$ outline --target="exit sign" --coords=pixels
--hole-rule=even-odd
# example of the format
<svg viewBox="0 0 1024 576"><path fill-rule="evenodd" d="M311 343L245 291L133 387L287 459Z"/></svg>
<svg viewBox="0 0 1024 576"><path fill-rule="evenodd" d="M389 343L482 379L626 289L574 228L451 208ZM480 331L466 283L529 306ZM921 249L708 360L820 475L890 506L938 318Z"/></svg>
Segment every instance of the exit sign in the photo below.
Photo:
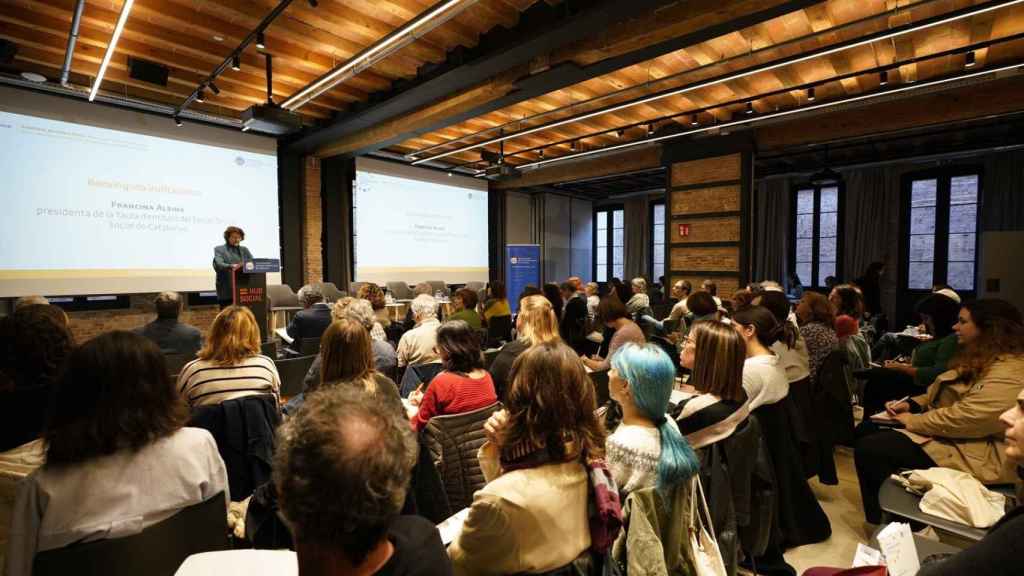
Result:
<svg viewBox="0 0 1024 576"><path fill-rule="evenodd" d="M690 224L679 224L678 227L679 237L688 237L690 232Z"/></svg>

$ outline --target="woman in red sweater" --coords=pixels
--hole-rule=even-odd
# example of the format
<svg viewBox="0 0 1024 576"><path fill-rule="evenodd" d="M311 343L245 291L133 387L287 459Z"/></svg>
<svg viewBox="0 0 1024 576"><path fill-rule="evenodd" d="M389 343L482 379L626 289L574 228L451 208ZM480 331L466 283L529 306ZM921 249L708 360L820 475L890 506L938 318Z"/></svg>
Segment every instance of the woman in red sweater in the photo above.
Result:
<svg viewBox="0 0 1024 576"><path fill-rule="evenodd" d="M483 366L483 357L478 336L464 320L454 320L445 323L438 329L436 348L444 368L429 384L425 392L417 390L408 395L410 403L419 407L417 414L411 418L412 427L419 432L432 417L469 412L494 404L497 400L492 378Z"/></svg>

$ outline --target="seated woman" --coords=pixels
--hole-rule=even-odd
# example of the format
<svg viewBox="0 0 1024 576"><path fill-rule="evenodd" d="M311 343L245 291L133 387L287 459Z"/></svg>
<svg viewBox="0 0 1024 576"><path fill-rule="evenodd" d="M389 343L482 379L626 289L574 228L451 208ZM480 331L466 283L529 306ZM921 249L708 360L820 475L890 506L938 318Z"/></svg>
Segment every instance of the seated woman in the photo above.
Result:
<svg viewBox="0 0 1024 576"><path fill-rule="evenodd" d="M888 402L886 409L892 419L914 436L905 435L902 430L879 430L869 422L862 423L855 446L855 461L867 522L878 523L882 519L877 492L891 474L903 469L915 469L939 466L968 472L984 483L1013 483L1015 476L1006 465L999 416L1014 405L1017 397L1024 388L1024 325L1019 311L1011 303L996 299L982 299L963 305L956 328L960 350L949 363L951 369L939 375L925 393L901 402Z"/></svg>
<svg viewBox="0 0 1024 576"><path fill-rule="evenodd" d="M183 427L189 412L170 382L164 356L154 343L141 335L116 330L91 339L72 352L65 375L55 389L51 414L43 435L46 446L46 463L23 481L19 487L12 516L6 571L7 576L29 576L36 553L85 542L133 535L176 514L180 510L227 491L227 474L213 437L205 430Z"/></svg>
<svg viewBox="0 0 1024 576"><path fill-rule="evenodd" d="M385 375L394 373L397 363L397 357L395 349L388 341L375 338L372 331L376 321L372 308L368 301L349 297L344 297L335 302L332 308L332 318L335 322L342 319L350 319L362 325L371 335L371 347L375 370L379 373ZM304 390L309 390L321 381L321 366L324 343L321 339L321 349L308 370L303 382ZM288 407L287 412L292 409Z"/></svg>
<svg viewBox="0 0 1024 576"><path fill-rule="evenodd" d="M384 329L390 326L391 322L386 305L384 291L376 284L371 282L361 285L357 293L357 298L361 300L365 300L370 303L374 314L376 324L380 327L380 333L374 335L375 339L383 340L387 337L381 337L384 333ZM374 330L376 333L376 326Z"/></svg>
<svg viewBox="0 0 1024 576"><path fill-rule="evenodd" d="M409 402L419 410L410 420L415 430L422 430L432 417L473 411L495 404L497 400L491 375L483 368L483 359L477 334L463 320L446 321L437 331L437 351L444 369L429 384L425 393L418 389L409 394Z"/></svg>
<svg viewBox="0 0 1024 576"><path fill-rule="evenodd" d="M743 386L749 399L749 409L752 411L763 405L772 404L784 399L789 393L789 383L777 356L771 351L771 346L775 344L783 333L783 327L767 309L761 306L749 306L735 312L731 318L733 327L745 341L747 355L743 372Z"/></svg>
<svg viewBox="0 0 1024 576"><path fill-rule="evenodd" d="M603 324L615 333L610 337L607 354L602 358L598 356L591 358L581 356L584 364L592 371L608 370L610 366L610 360L621 347L628 343L642 344L646 342L642 329L629 317L626 308L618 298L610 296L603 299L598 308L598 316Z"/></svg>
<svg viewBox="0 0 1024 576"><path fill-rule="evenodd" d="M818 372L825 359L837 346L838 340L834 326L835 322L833 310L826 298L817 292L806 291L797 306L796 312L801 334L806 342L809 358L809 374L811 383L816 383Z"/></svg>
<svg viewBox="0 0 1024 576"><path fill-rule="evenodd" d="M729 325L717 320L705 320L694 324L684 341L680 357L681 365L691 370L690 383L699 394L677 404L675 417L680 431L694 449L702 448L729 437L749 415L746 393L743 388L743 370L747 346L736 330Z"/></svg>
<svg viewBox="0 0 1024 576"><path fill-rule="evenodd" d="M595 415L596 404L593 386L573 350L561 342L547 342L528 348L515 363L506 409L495 413L485 426L488 441L479 451L480 464L488 484L476 492L462 531L448 549L455 575L541 573L565 566L592 546L588 511L590 485L586 461L604 457L605 430Z"/></svg>
<svg viewBox="0 0 1024 576"><path fill-rule="evenodd" d="M7 534L18 483L26 476L43 464L45 453L41 437L51 394L64 371L66 362L73 349L73 337L66 324L66 316L60 308L46 304L29 304L17 308L13 314L0 318L0 566L2 566L7 543Z"/></svg>
<svg viewBox="0 0 1024 576"><path fill-rule="evenodd" d="M942 373L946 371L948 363L958 350L957 336L953 328L961 307L952 299L942 294L934 293L924 297L916 307L918 315L930 338L923 341L913 350L910 363L886 361L883 370L874 370L868 374L863 403L866 414L875 414L884 408L885 402L920 393Z"/></svg>
<svg viewBox="0 0 1024 576"><path fill-rule="evenodd" d="M478 301L478 297L475 291L465 288L461 288L452 295L451 301L453 313L448 316L447 320L463 320L474 330L480 330L482 326L481 318L476 309Z"/></svg>
<svg viewBox="0 0 1024 576"><path fill-rule="evenodd" d="M611 398L617 401L622 409L622 422L606 440L607 462L613 478L621 493L625 494L642 488L655 487L667 489L693 477L699 471L699 463L695 454L681 434L674 420L666 416L675 377L675 367L671 359L655 344L638 345L630 343L624 346L612 360L612 368L609 374L609 390Z"/></svg>
<svg viewBox="0 0 1024 576"><path fill-rule="evenodd" d="M635 318L638 316L653 316L653 311L650 305L650 299L647 293L647 283L645 279L641 277L633 278L630 284L630 288L631 292L625 304L628 313Z"/></svg>
<svg viewBox="0 0 1024 576"><path fill-rule="evenodd" d="M873 325L865 319L865 307L863 294L857 286L852 284L841 284L834 287L829 293L828 300L833 309L836 320L843 316L848 316L854 320L858 328L857 333L862 336L866 344L870 346L874 342L875 336Z"/></svg>
<svg viewBox="0 0 1024 576"><path fill-rule="evenodd" d="M784 293L775 291L765 291L754 298L753 303L764 307L770 311L782 328L780 338L771 347L771 351L776 354L790 384L801 381L810 377L809 354L806 342L796 325L789 321L790 309L790 303Z"/></svg>
<svg viewBox="0 0 1024 576"><path fill-rule="evenodd" d="M483 324L485 325L494 317L511 317L511 310L507 298L505 285L501 282L496 281L490 283L487 289L487 298L482 307L482 314Z"/></svg>
<svg viewBox="0 0 1024 576"><path fill-rule="evenodd" d="M261 354L260 331L252 312L245 306L230 306L220 311L214 320L206 344L200 351L197 359L185 365L178 376L177 389L191 407L219 404L224 401L252 395L269 394L280 396L280 380L274 360Z"/></svg>
<svg viewBox="0 0 1024 576"><path fill-rule="evenodd" d="M509 384L509 377L514 361L528 348L538 344L560 340L559 325L549 300L543 296L535 295L522 299L516 321L516 329L517 339L507 343L502 347L494 359L489 370L492 377L497 397L504 402Z"/></svg>
<svg viewBox="0 0 1024 576"><path fill-rule="evenodd" d="M542 288L542 293L550 302L557 318L558 318L560 322L563 314L564 303L561 291L558 285L553 283L545 283Z"/></svg>

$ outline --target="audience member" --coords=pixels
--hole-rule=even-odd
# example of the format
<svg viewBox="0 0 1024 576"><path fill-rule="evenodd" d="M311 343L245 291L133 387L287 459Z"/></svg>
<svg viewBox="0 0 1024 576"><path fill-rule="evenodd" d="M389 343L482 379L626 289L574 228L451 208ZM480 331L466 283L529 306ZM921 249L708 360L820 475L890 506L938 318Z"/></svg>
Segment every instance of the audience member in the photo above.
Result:
<svg viewBox="0 0 1024 576"><path fill-rule="evenodd" d="M722 301L717 295L717 285L712 279L706 279L702 281L701 289L711 295L717 306L722 306Z"/></svg>
<svg viewBox="0 0 1024 576"><path fill-rule="evenodd" d="M553 310L557 318L561 321L563 314L563 310L564 304L561 292L558 285L553 283L545 283L542 290L544 296L551 302Z"/></svg>
<svg viewBox="0 0 1024 576"><path fill-rule="evenodd" d="M438 356L435 348L436 344L437 333L440 323L437 318L437 302L434 297L427 294L422 294L413 299L410 307L415 319L415 327L402 335L397 348L397 367L413 366L438 362Z"/></svg>
<svg viewBox="0 0 1024 576"><path fill-rule="evenodd" d="M955 342L955 336L952 329L960 309L959 295L954 299L950 294L956 295L954 291L940 290L922 297L917 303L914 311L919 323L913 330L900 333L888 332L879 337L872 348L872 356L875 361L880 363L911 356L922 343L929 342L944 337L949 337L951 342ZM952 355L953 350L948 350L949 354L947 358ZM898 364L907 364L904 360Z"/></svg>
<svg viewBox="0 0 1024 576"><path fill-rule="evenodd" d="M835 275L831 275L826 277L824 282L827 291L831 294L831 290L841 283Z"/></svg>
<svg viewBox="0 0 1024 576"><path fill-rule="evenodd" d="M838 349L845 350L852 370L857 371L867 370L871 364L871 354L869 345L860 331L856 321L851 316L843 315L835 319L835 325Z"/></svg>
<svg viewBox="0 0 1024 576"><path fill-rule="evenodd" d="M484 324L487 324L492 317L511 317L511 309L507 298L506 287L502 282L495 281L490 283L488 287L488 295L487 299L483 305L483 316Z"/></svg>
<svg viewBox="0 0 1024 576"><path fill-rule="evenodd" d="M784 329L768 309L762 306L749 306L737 311L732 318L732 324L746 344L746 358L743 371L743 386L749 399L749 409L753 411L760 406L775 403L786 397L789 391L789 384L778 357L771 351L771 347L781 338Z"/></svg>
<svg viewBox="0 0 1024 576"><path fill-rule="evenodd" d="M561 284L561 290L565 300L565 305L562 318L558 329L563 340L579 354L585 354L590 347L587 337L588 317L587 303L583 295L576 290L576 286L571 281Z"/></svg>
<svg viewBox="0 0 1024 576"><path fill-rule="evenodd" d="M429 295L433 296L434 291L432 285L427 282L420 282L414 286L413 291L414 298L420 295ZM415 316L410 302L403 324L404 331L412 330L416 325Z"/></svg>
<svg viewBox="0 0 1024 576"><path fill-rule="evenodd" d="M625 302L627 311L633 318L644 315L649 316L653 316L653 311L650 306L650 300L647 291L647 283L645 279L641 277L637 277L632 280L630 285L631 293L628 300Z"/></svg>
<svg viewBox="0 0 1024 576"><path fill-rule="evenodd" d="M277 488L281 512L289 523L294 539L299 574L376 574L400 576L451 575L451 568L436 526L419 516L399 516L411 479L411 472L418 454L418 444L406 421L382 398L364 393L357 388L341 386L328 388L311 394L303 409L281 427L274 462L274 483Z"/></svg>
<svg viewBox="0 0 1024 576"><path fill-rule="evenodd" d="M743 387L744 362L746 357L746 345L737 331L729 325L716 320L705 320L694 324L684 342L680 357L681 365L691 370L690 383L699 394L677 404L675 417L680 431L694 449L705 447L728 437L750 416L747 395Z"/></svg>
<svg viewBox="0 0 1024 576"><path fill-rule="evenodd" d="M72 352L64 378L55 388L52 412L45 429L46 463L20 483L12 515L6 569L7 576L31 575L35 553L101 539L126 537L164 520L182 509L227 492L227 474L214 440L206 430L182 427L188 416L187 409L171 385L163 354L152 341L134 333L117 331L95 337Z"/></svg>
<svg viewBox="0 0 1024 576"><path fill-rule="evenodd" d="M837 321L843 316L849 316L856 321L859 332L863 334L865 341L870 345L874 340L874 327L865 318L865 308L863 295L858 286L850 284L841 284L834 287L830 292L828 298L833 307L833 311Z"/></svg>
<svg viewBox="0 0 1024 576"><path fill-rule="evenodd" d="M331 322L331 306L324 301L324 296L320 289L314 286L308 285L301 288L298 295L303 308L295 314L286 329L288 336L294 340L296 350L303 339L319 339Z"/></svg>
<svg viewBox="0 0 1024 576"><path fill-rule="evenodd" d="M348 297L342 297L332 305L332 318L334 322L343 319L349 319L357 322L371 333L371 347L375 371L385 375L393 374L397 366L397 358L396 351L389 342L373 337L372 330L380 325L376 323L375 315L369 301ZM320 369L325 342L322 337L320 351L310 367L304 379L304 390L309 390L321 381ZM331 345L338 344L335 340ZM289 414L293 409L289 408Z"/></svg>
<svg viewBox="0 0 1024 576"><path fill-rule="evenodd" d="M41 295L29 295L18 298L15 302L13 310L16 311L23 307L35 305L49 305L50 303L48 299Z"/></svg>
<svg viewBox="0 0 1024 576"><path fill-rule="evenodd" d="M667 489L691 478L700 469L697 457L681 434L675 421L666 415L675 378L675 365L661 348L653 344L638 345L630 343L625 345L612 360L612 368L609 373L609 391L611 398L618 402L622 410L622 422L608 438L606 444L608 466L621 493L652 487Z"/></svg>
<svg viewBox="0 0 1024 576"><path fill-rule="evenodd" d="M371 305L375 317L376 323L380 325L382 329L390 326L391 322L387 308L385 294L382 288L374 282L361 284L357 292L357 298L368 301Z"/></svg>
<svg viewBox="0 0 1024 576"><path fill-rule="evenodd" d="M804 292L804 288L800 279L796 273L791 272L787 276L788 294L797 299L801 298Z"/></svg>
<svg viewBox="0 0 1024 576"><path fill-rule="evenodd" d="M599 285L595 282L590 282L586 284L585 289L588 317L591 322L595 321L597 308L600 302L599 291Z"/></svg>
<svg viewBox="0 0 1024 576"><path fill-rule="evenodd" d="M582 357L583 363L593 371L609 370L610 360L621 347L630 342L643 345L646 341L643 332L635 322L629 318L626 308L619 299L610 296L603 299L598 308L598 316L607 328L615 331L611 337L607 354L604 358L596 356L592 358Z"/></svg>
<svg viewBox="0 0 1024 576"><path fill-rule="evenodd" d="M618 277L613 277L608 284L608 292L607 296L614 296L624 303L627 302L631 295L631 291L627 289L623 282Z"/></svg>
<svg viewBox="0 0 1024 576"><path fill-rule="evenodd" d="M819 370L825 359L837 347L838 341L835 329L835 320L833 308L825 297L817 292L806 291L797 306L797 315L801 334L807 346L809 357L809 370L811 382L816 383Z"/></svg>
<svg viewBox="0 0 1024 576"><path fill-rule="evenodd" d="M497 400L493 381L490 374L483 368L483 359L477 334L462 320L446 321L437 331L436 346L444 370L435 376L424 392L418 389L409 395L409 403L418 407L418 411L412 418L412 425L417 431L425 427L431 417L469 412L494 404Z"/></svg>
<svg viewBox="0 0 1024 576"><path fill-rule="evenodd" d="M504 402L509 382L508 378L515 360L528 348L535 345L560 340L559 325L549 301L541 295L534 295L524 298L520 303L516 323L517 339L505 344L498 353L491 364L489 371L491 373L497 397Z"/></svg>
<svg viewBox="0 0 1024 576"><path fill-rule="evenodd" d="M673 285L671 291L671 296L675 301L670 313L669 319L674 320L685 317L689 312L687 305L687 300L692 291L692 284L687 280L678 280Z"/></svg>
<svg viewBox="0 0 1024 576"><path fill-rule="evenodd" d="M882 410L885 402L909 395L916 395L925 389L941 374L947 370L948 363L958 350L957 335L953 329L960 307L955 301L940 293L933 293L924 297L917 305L917 312L929 338L922 341L912 352L910 363L888 360L884 363L885 370L876 370L871 372L866 382L863 403L865 412L870 415ZM880 341L891 335L887 333Z"/></svg>
<svg viewBox="0 0 1024 576"><path fill-rule="evenodd" d="M961 304L961 298L959 294L957 294L955 290L949 286L945 284L935 284L932 289L933 293L941 294L953 300L958 304Z"/></svg>
<svg viewBox="0 0 1024 576"><path fill-rule="evenodd" d="M756 294L751 289L739 289L734 292L731 301L732 310L734 311L752 304ZM725 304L729 304L729 300L722 303Z"/></svg>
<svg viewBox="0 0 1024 576"><path fill-rule="evenodd" d="M692 323L708 320L720 321L720 314L719 305L711 294L705 291L701 290L690 295L687 299L687 306L692 317Z"/></svg>
<svg viewBox="0 0 1024 576"><path fill-rule="evenodd" d="M663 275L658 278L658 283L651 283L648 288L648 294L651 305L661 305L665 303L665 276Z"/></svg>
<svg viewBox="0 0 1024 576"><path fill-rule="evenodd" d="M547 342L532 347L523 353L514 365L506 409L495 413L484 427L488 440L480 450L479 460L488 485L476 493L461 533L447 549L456 575L542 573L567 565L592 546L591 530L605 528L601 515L588 515L591 488L588 479L590 460L604 457L605 432L595 413L596 405L593 385L573 351L560 342Z"/></svg>
<svg viewBox="0 0 1024 576"><path fill-rule="evenodd" d="M451 303L454 311L446 320L460 320L464 321L474 330L480 330L482 326L481 318L476 309L478 301L478 297L475 291L465 288L461 288L452 295Z"/></svg>
<svg viewBox="0 0 1024 576"><path fill-rule="evenodd" d="M884 275L885 271L885 263L876 261L870 263L861 277L855 280L855 283L860 289L864 299L864 310L872 317L882 313L881 296L881 279Z"/></svg>
<svg viewBox="0 0 1024 576"><path fill-rule="evenodd" d="M1024 328L1020 313L1011 303L996 299L982 299L963 305L956 328L960 350L950 362L950 370L939 375L925 393L901 402L889 402L885 410L903 429L878 430L870 421L861 422L855 447L855 461L867 522L878 523L882 517L877 495L882 484L892 473L904 468L917 469L939 466L968 472L984 483L1012 483L1016 478L1005 459L999 416L1014 405L1024 386ZM916 436L904 435L904 430Z"/></svg>
<svg viewBox="0 0 1024 576"><path fill-rule="evenodd" d="M279 396L280 381L274 360L261 354L259 327L252 312L245 306L230 306L220 311L211 326L208 340L196 359L185 365L178 376L177 389L191 407L219 404L223 401L252 395L269 394Z"/></svg>
<svg viewBox="0 0 1024 576"><path fill-rule="evenodd" d="M801 381L810 377L810 364L808 347L805 340L797 326L788 320L790 313L790 302L784 293L773 290L766 290L754 299L755 304L763 306L772 313L781 328L780 339L770 347L772 352L776 354L790 384Z"/></svg>
<svg viewBox="0 0 1024 576"><path fill-rule="evenodd" d="M157 317L154 321L136 330L137 333L150 339L166 354L179 354L190 358L195 356L202 347L203 341L201 332L196 328L178 321L183 303L180 295L176 292L165 291L158 294L155 300L155 305Z"/></svg>

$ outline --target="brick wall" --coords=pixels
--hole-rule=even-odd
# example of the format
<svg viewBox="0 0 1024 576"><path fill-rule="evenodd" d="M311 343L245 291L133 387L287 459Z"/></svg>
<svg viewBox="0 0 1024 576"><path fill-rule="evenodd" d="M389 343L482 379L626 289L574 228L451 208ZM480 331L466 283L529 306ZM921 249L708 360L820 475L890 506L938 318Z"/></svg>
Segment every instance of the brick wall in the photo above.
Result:
<svg viewBox="0 0 1024 576"><path fill-rule="evenodd" d="M90 339L102 333L114 330L132 330L148 323L155 319L155 310L153 302L157 294L140 294L130 296L130 307L126 309L68 312L70 327L76 341L80 343ZM179 319L182 322L193 325L201 330L205 336L218 310L217 305L190 307L186 304Z"/></svg>
<svg viewBox="0 0 1024 576"><path fill-rule="evenodd" d="M321 179L319 159L312 157L307 157L304 162L303 184L304 188L304 212L302 222L304 284L322 281L323 273L322 248L321 244L322 228ZM295 291L300 287L294 286Z"/></svg>

